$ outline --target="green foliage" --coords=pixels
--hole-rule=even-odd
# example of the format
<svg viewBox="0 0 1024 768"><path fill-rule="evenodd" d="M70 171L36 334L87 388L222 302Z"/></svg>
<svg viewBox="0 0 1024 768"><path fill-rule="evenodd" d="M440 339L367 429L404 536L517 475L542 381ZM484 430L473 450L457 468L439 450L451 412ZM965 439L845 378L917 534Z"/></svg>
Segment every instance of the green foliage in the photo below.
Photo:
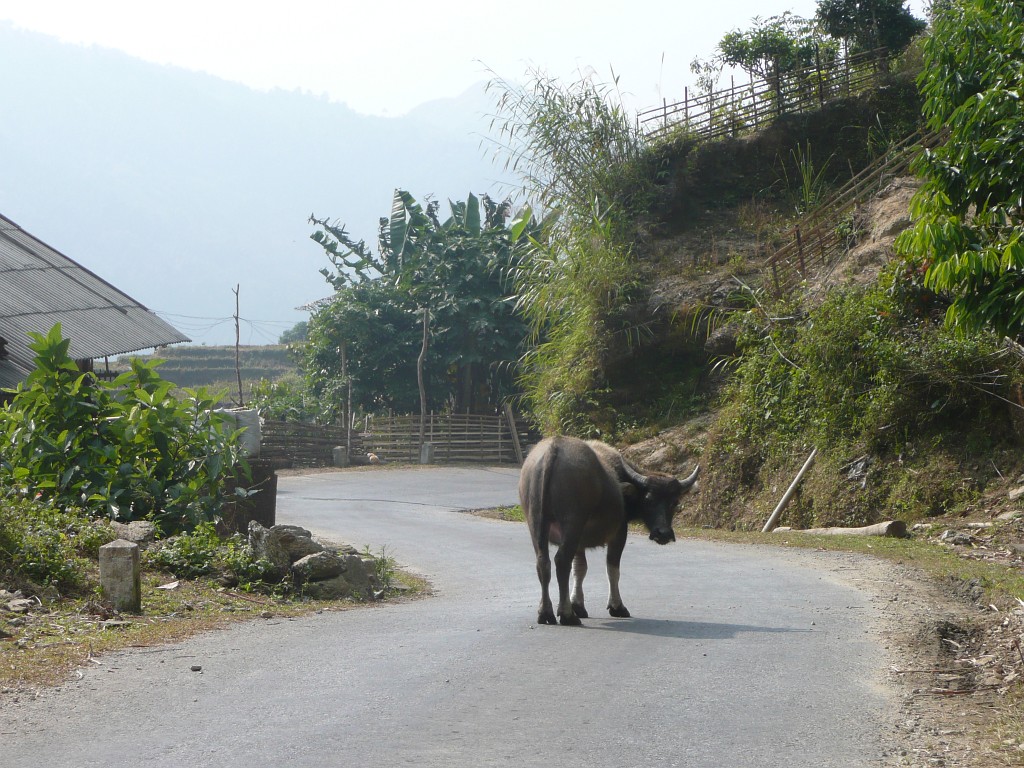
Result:
<svg viewBox="0 0 1024 768"><path fill-rule="evenodd" d="M241 535L235 534L226 538L221 537L212 523L204 522L196 526L191 532L173 537L156 549L145 553L147 564L168 571L178 578L191 579L215 576L246 588L265 588L268 575L273 569L272 563L256 557L252 548Z"/></svg>
<svg viewBox="0 0 1024 768"><path fill-rule="evenodd" d="M875 452L900 450L900 442L938 422L962 417L973 409L986 391L995 391L1002 383L1000 375L993 373L992 361L1001 353L997 338L985 334L961 338L926 320L916 322L881 289L834 292L808 318L807 323L761 328L761 336L747 336L748 352L738 370L738 393L745 406L744 433L751 438L760 432L762 422L771 422L774 434L788 438L799 436L822 446L855 443Z"/></svg>
<svg viewBox="0 0 1024 768"><path fill-rule="evenodd" d="M833 293L801 322L783 307L777 312L794 320L769 322L761 311L747 313L741 337L742 354L717 424L706 463L710 470L701 492L706 514L713 516L715 504L737 516L765 491L764 483L785 483L814 444L820 449L819 463L801 501L790 514L801 524L866 524L888 509L909 518L944 511L977 495L974 485L963 485L956 468L983 449L988 450L1005 435L1004 397L1011 383L998 365L1005 355L996 335L958 335L918 314L918 306L901 304L897 293L875 288ZM866 468L884 457L886 469L874 471L869 482Z"/></svg>
<svg viewBox="0 0 1024 768"><path fill-rule="evenodd" d="M588 414L595 409L610 346L618 340L621 347L638 343L645 329L630 322L628 308L640 290L635 266L625 250L616 245L607 220L595 219L587 231L563 243L532 240L516 272L517 307L528 321L535 344L523 357L521 370L526 402L544 433L592 435L596 426Z"/></svg>
<svg viewBox="0 0 1024 768"><path fill-rule="evenodd" d="M906 48L914 37L925 29L927 22L915 18L905 6L905 0L818 0L816 18L827 35L850 42L853 51L869 51L884 47L895 55Z"/></svg>
<svg viewBox="0 0 1024 768"><path fill-rule="evenodd" d="M273 381L266 379L261 379L252 386L248 405L258 410L262 417L269 420L308 423L315 423L323 419L324 414L320 411L321 401L308 391L305 380L296 374L292 374Z"/></svg>
<svg viewBox="0 0 1024 768"><path fill-rule="evenodd" d="M409 412L417 407L416 360L422 345L422 307L429 307L431 340L426 363L428 405L437 409L449 404L457 410L497 406L511 391L508 367L517 356L526 329L513 312L504 274L512 261L511 234L506 224L511 204L469 194L467 201L450 203L451 217L441 222L435 202L423 209L407 191L396 190L390 218L381 218L378 255L347 237L344 228L314 219L321 228L312 237L326 249L336 270L322 270L336 294L316 311L309 324L309 340L302 350L302 366L311 390L337 413L349 387L340 370L343 346L355 404L366 410L392 409Z"/></svg>
<svg viewBox="0 0 1024 768"><path fill-rule="evenodd" d="M418 402L415 359L422 337L415 304L407 294L386 280L371 280L343 287L336 291L330 302L317 309L310 319L308 342L302 347L301 367L309 390L319 402L319 421L334 422L343 414L350 380L355 407L371 412L386 410L410 412L415 410ZM428 392L438 392L437 373L443 370L437 361L435 344L425 366L430 380ZM347 379L342 376L342 348L347 356Z"/></svg>
<svg viewBox="0 0 1024 768"><path fill-rule="evenodd" d="M507 167L517 171L530 198L548 212L538 230L517 235L521 247L514 273L517 309L529 324L533 345L521 360L520 373L527 404L544 432L592 434L596 427L592 414L599 408L605 368L610 352L639 342L647 330L630 316L630 306L640 295L640 277L630 249L636 223L652 206L657 164L644 155L642 135L621 104L614 88L585 77L567 86L535 70L528 86L516 86L497 79L488 86L499 92L497 126Z"/></svg>
<svg viewBox="0 0 1024 768"><path fill-rule="evenodd" d="M392 556L388 555L386 546L382 546L376 555L371 550L369 545L364 545L363 557L368 558L372 558L374 572L378 582L384 590L391 588L394 584L397 572L397 562Z"/></svg>
<svg viewBox="0 0 1024 768"><path fill-rule="evenodd" d="M790 195L794 200L797 215L802 215L812 210L822 202L828 189L827 171L831 158L827 159L820 167L815 167L811 145L808 141L805 147L798 145L791 153L796 173L795 179L790 179L786 164L782 165L783 178Z"/></svg>
<svg viewBox="0 0 1024 768"><path fill-rule="evenodd" d="M1024 332L1024 120L1020 99L1024 86L1024 8L1011 0L971 0L935 5L932 35L924 42L925 65L919 80L928 127L949 132L947 141L921 157L916 168L926 179L911 205L916 224L897 240L898 249L927 267L925 286L953 297L946 321L963 331L988 326L1003 334L1018 335Z"/></svg>
<svg viewBox="0 0 1024 768"><path fill-rule="evenodd" d="M306 340L308 332L308 321L300 321L291 328L283 332L279 338L279 344L285 345L299 343Z"/></svg>
<svg viewBox="0 0 1024 768"><path fill-rule="evenodd" d="M87 514L74 508L63 510L51 503L19 497L9 493L0 498L0 579L8 585L21 586L31 590L50 586L64 594L87 591L89 584L90 561L96 560L100 546L117 538L108 525L91 521Z"/></svg>
<svg viewBox="0 0 1024 768"><path fill-rule="evenodd" d="M123 520L150 519L168 533L212 517L219 512L222 480L241 463L236 435L226 433L221 416L212 410L217 400L202 390L184 390L180 398L172 395L174 385L162 379L156 371L156 363L133 359L131 370L106 383L80 371L68 355L69 341L62 338L59 324L46 335L31 334L36 367L25 384L18 386L12 401L0 409L0 438L7 444L0 467L0 483L43 498L63 507L81 507L94 515Z"/></svg>
<svg viewBox="0 0 1024 768"><path fill-rule="evenodd" d="M833 61L838 54L837 45L823 38L812 22L788 12L765 19L756 16L752 21L752 27L747 30L734 30L726 34L716 47L724 64L739 67L752 76L761 79L772 81L784 74L811 67L820 62L824 64Z"/></svg>
<svg viewBox="0 0 1024 768"><path fill-rule="evenodd" d="M566 84L538 70L532 70L525 85L513 84L496 77L487 88L496 93L497 113L491 121L499 136L498 152L505 157L505 169L516 172L522 180L523 190L539 210L558 211L558 219L549 219L549 224L562 229L565 237L588 230L596 211L610 218L617 238L628 238L632 215L642 214L649 208L655 181L643 157L644 138L634 120L621 103L616 80L611 85L595 82L591 76Z"/></svg>

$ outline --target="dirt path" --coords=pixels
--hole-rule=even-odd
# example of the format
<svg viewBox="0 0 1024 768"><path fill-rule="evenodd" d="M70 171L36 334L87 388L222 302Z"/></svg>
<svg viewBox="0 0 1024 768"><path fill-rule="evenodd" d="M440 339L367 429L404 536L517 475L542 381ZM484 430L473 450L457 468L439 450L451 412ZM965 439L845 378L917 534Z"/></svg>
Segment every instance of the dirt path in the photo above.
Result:
<svg viewBox="0 0 1024 768"><path fill-rule="evenodd" d="M899 704L888 737L885 766L942 766L954 768L1024 765L1024 743L1017 743L1021 732L1019 719L1014 723L1012 699L1019 694L1022 659L1014 642L1024 630L1024 609L997 611L974 603L972 594L955 594L923 576L916 568L877 558L831 552L814 554L819 568L834 578L858 588L870 596L879 616L867 630L877 635L885 649L888 672L886 680ZM806 552L798 554L806 562Z"/></svg>

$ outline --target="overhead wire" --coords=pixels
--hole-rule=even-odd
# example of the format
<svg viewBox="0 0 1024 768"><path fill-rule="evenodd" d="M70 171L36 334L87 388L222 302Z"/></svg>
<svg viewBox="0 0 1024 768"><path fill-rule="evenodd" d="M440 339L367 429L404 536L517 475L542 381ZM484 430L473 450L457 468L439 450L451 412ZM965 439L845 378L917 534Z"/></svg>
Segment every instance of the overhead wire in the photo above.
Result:
<svg viewBox="0 0 1024 768"><path fill-rule="evenodd" d="M223 317L212 317L185 315L157 310L154 310L155 314L168 321L183 331L198 335L205 334L223 325L234 322L234 315ZM262 339L262 343L277 344L280 336L280 332L294 327L298 321L290 320L270 320L246 318L241 316L237 319L249 328L249 344L255 338Z"/></svg>

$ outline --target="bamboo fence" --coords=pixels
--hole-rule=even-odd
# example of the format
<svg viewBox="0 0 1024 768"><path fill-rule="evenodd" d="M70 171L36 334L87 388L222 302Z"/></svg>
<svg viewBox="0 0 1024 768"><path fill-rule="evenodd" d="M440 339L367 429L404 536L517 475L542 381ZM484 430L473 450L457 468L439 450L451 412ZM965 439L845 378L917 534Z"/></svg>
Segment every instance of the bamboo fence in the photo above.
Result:
<svg viewBox="0 0 1024 768"><path fill-rule="evenodd" d="M856 243L856 233L851 221L856 209L893 179L908 173L913 157L923 147L933 146L938 138L933 134L922 134L918 132L907 137L856 175L851 180L798 221L794 227L782 236L783 244L769 256L764 267L763 286L772 295L781 296L791 291L812 274L830 267Z"/></svg>
<svg viewBox="0 0 1024 768"><path fill-rule="evenodd" d="M458 463L515 464L521 463L524 446L532 439L526 424L511 417L509 412L499 416L493 415L438 413L430 412L424 421L424 441L433 445L433 460L437 463ZM367 429L360 435L365 451L375 453L382 461L415 462L420 461L420 417L416 415L377 417L367 421ZM510 429L510 422L515 424L515 430Z"/></svg>
<svg viewBox="0 0 1024 768"><path fill-rule="evenodd" d="M644 109L637 114L637 125L648 137L657 137L678 129L704 141L756 131L784 114L804 112L819 109L829 100L861 91L875 85L888 70L887 50L880 49L841 58L835 62L823 63L819 60L814 66L794 71L769 80L751 80L746 84L737 85L734 78L730 78L730 87L709 93L692 96L688 87L684 89L684 100L672 103L664 99L661 106Z"/></svg>
<svg viewBox="0 0 1024 768"><path fill-rule="evenodd" d="M333 448L346 445L346 429L342 426L327 426L264 420L261 425L262 440L260 450L260 457L279 467L317 467L330 466L334 463ZM354 431L352 435L353 446L352 454L363 453L358 433Z"/></svg>
<svg viewBox="0 0 1024 768"><path fill-rule="evenodd" d="M432 445L434 463L519 464L529 442L535 439L525 422L515 419L509 408L500 416L468 414L431 413L426 417L424 440ZM312 467L333 465L333 448L346 445L345 427L264 421L262 425L261 457L280 467ZM366 417L362 430L353 430L351 455L354 459L372 453L385 462L420 462L420 417L416 415Z"/></svg>

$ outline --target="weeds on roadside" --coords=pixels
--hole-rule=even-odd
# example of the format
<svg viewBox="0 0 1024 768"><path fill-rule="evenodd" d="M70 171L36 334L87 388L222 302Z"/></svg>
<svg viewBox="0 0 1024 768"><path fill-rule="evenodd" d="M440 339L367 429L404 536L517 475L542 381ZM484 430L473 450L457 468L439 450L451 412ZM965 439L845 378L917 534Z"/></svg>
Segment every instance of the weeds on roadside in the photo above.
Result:
<svg viewBox="0 0 1024 768"><path fill-rule="evenodd" d="M630 346L644 339L645 327L629 318L629 307L639 296L636 264L630 249L636 215L650 208L656 183L643 159L643 136L618 99L615 87L596 83L588 76L566 86L536 70L527 86L514 85L498 78L487 86L497 94L497 114L491 123L500 137L498 148L507 168L518 173L528 194L545 214L542 235L523 244L519 264L513 275L517 310L526 318L532 334L531 346L522 360L525 399L543 432L589 433L593 427L587 415L593 408L594 392L601 388L607 351L616 345Z"/></svg>
<svg viewBox="0 0 1024 768"><path fill-rule="evenodd" d="M81 594L90 590L90 570L98 555L99 547L115 539L115 533L105 521L91 521L87 514L74 508L62 510L52 503L23 498L10 492L0 496L0 583L15 589L26 589L33 592L39 588L51 588L59 594Z"/></svg>
<svg viewBox="0 0 1024 768"><path fill-rule="evenodd" d="M381 587L385 591L391 588L394 584L397 572L397 562L393 557L387 554L387 549L386 545L381 547L376 554L372 552L369 545L364 545L363 554L364 558L372 559L375 576Z"/></svg>
<svg viewBox="0 0 1024 768"><path fill-rule="evenodd" d="M876 289L835 292L804 318L771 321L770 313L759 311L740 314L739 356L731 358L734 373L709 441L708 473L702 480L699 523L743 527L759 505L775 504L778 484L787 482L813 446L820 448L818 465L787 514L798 525L865 525L884 513L909 521L961 507L977 499L983 478L967 481L960 466L982 451L1010 439L1003 398L1012 382L1011 367L999 364L1005 354L997 337L990 334L958 335L901 303L899 293Z"/></svg>
<svg viewBox="0 0 1024 768"><path fill-rule="evenodd" d="M273 567L268 561L258 558L246 540L238 533L223 539L217 532L213 523L201 523L192 532L171 538L156 549L145 553L145 559L148 565L168 571L181 579L217 578L242 588L266 592L276 589L267 581Z"/></svg>

